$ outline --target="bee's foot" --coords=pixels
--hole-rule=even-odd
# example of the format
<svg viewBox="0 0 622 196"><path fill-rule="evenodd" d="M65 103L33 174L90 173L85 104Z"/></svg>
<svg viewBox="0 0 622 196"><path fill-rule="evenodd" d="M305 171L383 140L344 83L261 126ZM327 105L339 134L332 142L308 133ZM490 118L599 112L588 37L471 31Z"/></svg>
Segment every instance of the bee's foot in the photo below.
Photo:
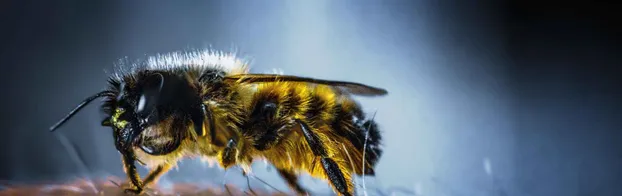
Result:
<svg viewBox="0 0 622 196"><path fill-rule="evenodd" d="M137 188L126 188L128 189L124 189L124 193L126 194L133 195L141 195L143 193L143 189Z"/></svg>

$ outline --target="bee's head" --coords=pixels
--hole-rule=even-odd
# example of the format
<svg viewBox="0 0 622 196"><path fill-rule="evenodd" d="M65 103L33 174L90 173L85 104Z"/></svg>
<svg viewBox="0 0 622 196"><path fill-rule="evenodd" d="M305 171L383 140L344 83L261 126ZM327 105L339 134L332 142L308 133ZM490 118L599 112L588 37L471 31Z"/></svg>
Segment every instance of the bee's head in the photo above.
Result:
<svg viewBox="0 0 622 196"><path fill-rule="evenodd" d="M146 128L157 124L168 118L172 117L185 122L189 120L192 121L198 134L204 135L203 122L207 116L211 122L211 116L202 102L197 90L184 78L177 75L165 72L149 71L145 71L136 75L131 79L122 80L110 90L101 92L88 98L77 107L66 117L50 129L53 131L72 116L84 106L93 100L100 97L107 97L104 107L108 116L102 121L102 125L112 127L115 140L115 145L120 152L128 151L131 147L135 145L138 137ZM186 130L181 128L179 131Z"/></svg>
<svg viewBox="0 0 622 196"><path fill-rule="evenodd" d="M121 152L132 146L136 142L136 138L148 127L156 124L174 113L170 108L174 108L166 103L170 101L170 97L177 95L170 92L170 91L179 89L183 85L179 80L164 73L152 72L143 72L134 80L121 81L118 86L113 86L116 96L113 98L109 98L104 106L106 110L111 110L111 112L106 112L110 115L102 121L102 126L108 126L113 128L116 148Z"/></svg>

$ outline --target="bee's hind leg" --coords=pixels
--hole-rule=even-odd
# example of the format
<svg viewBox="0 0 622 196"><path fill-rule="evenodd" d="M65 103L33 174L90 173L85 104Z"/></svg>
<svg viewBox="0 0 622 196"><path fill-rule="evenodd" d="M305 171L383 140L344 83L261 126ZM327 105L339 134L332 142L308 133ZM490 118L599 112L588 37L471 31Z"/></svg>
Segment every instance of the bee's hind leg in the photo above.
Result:
<svg viewBox="0 0 622 196"><path fill-rule="evenodd" d="M354 191L349 189L354 189L354 187L350 175L343 173L339 166L333 159L329 157L323 144L320 140L318 136L314 133L309 125L301 120L297 119L294 121L299 124L305 138L305 139L312 150L314 155L321 157L321 163L327 176L328 176L330 182L334 189L341 195L348 196L352 196Z"/></svg>

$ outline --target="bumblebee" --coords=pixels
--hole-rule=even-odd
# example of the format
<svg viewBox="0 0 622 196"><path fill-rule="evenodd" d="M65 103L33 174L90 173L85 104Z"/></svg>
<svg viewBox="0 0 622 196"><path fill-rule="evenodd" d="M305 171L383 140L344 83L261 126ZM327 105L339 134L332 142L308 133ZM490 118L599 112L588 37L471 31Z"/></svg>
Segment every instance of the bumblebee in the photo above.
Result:
<svg viewBox="0 0 622 196"><path fill-rule="evenodd" d="M183 158L199 158L217 161L224 170L237 165L249 172L252 161L263 159L272 164L291 189L298 194L308 194L307 190L298 183L297 176L302 173L328 181L334 191L342 195L353 195L355 188L352 180L353 174L375 176L374 168L382 153L380 132L374 120L367 118L361 107L351 96L379 96L388 94L386 90L357 83L341 81L334 81L288 75L249 73L248 64L233 55L208 51L178 52L154 56L129 66L131 70L119 70L109 78L106 89L87 98L49 130L54 131L84 107L98 98L103 98L102 110L106 117L100 124L112 128L115 147L121 155L122 162L130 184L125 193L142 194L147 186L156 182L158 178L172 168ZM143 179L138 175L136 162L150 168L149 174Z"/></svg>

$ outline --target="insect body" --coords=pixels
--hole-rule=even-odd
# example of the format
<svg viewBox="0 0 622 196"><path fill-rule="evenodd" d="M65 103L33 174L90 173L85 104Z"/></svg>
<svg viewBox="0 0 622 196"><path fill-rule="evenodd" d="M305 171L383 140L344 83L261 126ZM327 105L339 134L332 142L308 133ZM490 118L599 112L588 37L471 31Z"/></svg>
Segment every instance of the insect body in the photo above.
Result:
<svg viewBox="0 0 622 196"><path fill-rule="evenodd" d="M203 51L189 53L174 53L155 57L135 66L134 70L117 74L110 78L108 89L88 98L50 130L55 130L84 106L101 96L105 99L102 108L107 116L101 125L112 127L117 150L121 153L125 171L131 183L126 192L141 194L145 187L153 183L184 157L197 157L215 160L225 169L235 165L248 169L254 160L264 159L274 165L280 175L297 194L308 193L297 181L297 174L305 173L328 181L335 191L343 195L353 195L355 188L352 181L352 175L374 175L374 167L383 152L379 147L381 139L376 123L367 119L359 104L352 99L351 95L374 96L387 94L385 90L356 83L271 74L249 74L246 64L230 56ZM135 161L152 168L147 177L141 179L136 170Z"/></svg>

